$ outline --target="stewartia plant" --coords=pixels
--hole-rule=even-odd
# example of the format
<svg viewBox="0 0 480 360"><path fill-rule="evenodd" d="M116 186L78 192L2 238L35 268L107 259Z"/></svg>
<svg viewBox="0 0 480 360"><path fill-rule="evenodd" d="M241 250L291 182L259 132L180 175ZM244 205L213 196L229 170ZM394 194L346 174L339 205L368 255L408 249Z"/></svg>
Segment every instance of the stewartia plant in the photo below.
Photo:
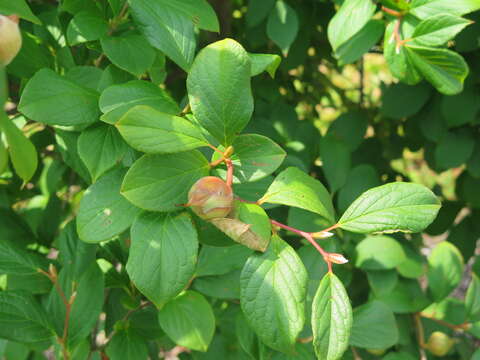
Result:
<svg viewBox="0 0 480 360"><path fill-rule="evenodd" d="M475 344L480 335L480 296L479 263L475 258L480 203L475 191L480 174L480 146L473 134L478 134L477 83L458 49L479 46L460 37L464 29L480 32L465 15L480 9L478 0L452 2L444 0L380 1L363 0L290 2L283 0L256 1L157 0L43 1L8 0L0 5L0 29L8 25L12 37L2 37L1 100L5 105L0 117L0 358L12 359L42 358L75 359L344 359L476 359ZM372 87L363 81L368 77L373 84L387 78L387 83ZM20 16L21 40L16 23L8 19ZM467 260L472 265L466 282L464 269Z"/></svg>

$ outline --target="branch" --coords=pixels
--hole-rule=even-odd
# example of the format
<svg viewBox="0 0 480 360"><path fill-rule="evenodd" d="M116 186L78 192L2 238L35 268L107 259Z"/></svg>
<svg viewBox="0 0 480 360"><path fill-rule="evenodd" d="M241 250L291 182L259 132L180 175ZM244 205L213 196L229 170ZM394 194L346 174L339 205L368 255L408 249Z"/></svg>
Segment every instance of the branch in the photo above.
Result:
<svg viewBox="0 0 480 360"><path fill-rule="evenodd" d="M300 235L312 244L322 256L328 266L328 270L331 274L332 270L332 263L341 264L348 262L348 260L340 254L327 252L314 240L313 234L317 234L322 233L324 234L323 239L334 235L325 231L313 233L303 231L289 226L281 223L275 220L269 220L272 224L281 228L291 231Z"/></svg>

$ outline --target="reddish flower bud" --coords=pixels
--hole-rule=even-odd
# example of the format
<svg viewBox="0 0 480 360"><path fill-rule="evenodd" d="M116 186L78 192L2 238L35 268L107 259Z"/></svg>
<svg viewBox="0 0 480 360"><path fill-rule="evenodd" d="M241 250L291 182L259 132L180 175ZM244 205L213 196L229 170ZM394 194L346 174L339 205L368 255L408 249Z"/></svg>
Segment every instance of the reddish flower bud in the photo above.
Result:
<svg viewBox="0 0 480 360"><path fill-rule="evenodd" d="M224 218L231 212L233 205L233 193L231 188L220 178L211 176L200 178L191 188L188 195L188 202L187 206L191 207L193 212L203 219L207 220L215 218Z"/></svg>
<svg viewBox="0 0 480 360"><path fill-rule="evenodd" d="M326 253L328 254L324 255L325 259L326 260L336 264L344 264L348 262L348 261L342 254L334 253Z"/></svg>
<svg viewBox="0 0 480 360"><path fill-rule="evenodd" d="M18 24L6 16L0 15L0 65L5 66L9 64L17 54L21 48L22 40L21 35Z"/></svg>

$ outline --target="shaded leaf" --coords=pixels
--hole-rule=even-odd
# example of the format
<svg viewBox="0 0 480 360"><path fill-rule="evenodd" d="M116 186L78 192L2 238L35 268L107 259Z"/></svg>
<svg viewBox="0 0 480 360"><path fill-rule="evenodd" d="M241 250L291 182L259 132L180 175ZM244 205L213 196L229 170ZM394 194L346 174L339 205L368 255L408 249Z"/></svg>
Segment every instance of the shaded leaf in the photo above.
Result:
<svg viewBox="0 0 480 360"><path fill-rule="evenodd" d="M193 291L187 291L166 304L163 308L159 310L158 317L160 325L167 335L177 344L191 349L206 352L213 337L215 326L215 317L211 306L203 296Z"/></svg>
<svg viewBox="0 0 480 360"><path fill-rule="evenodd" d="M137 217L131 229L131 245L126 269L131 279L137 288L160 308L166 303L177 295L185 288L192 277L195 270L198 248L197 234L190 217L186 212L176 215L149 213L144 212Z"/></svg>
<svg viewBox="0 0 480 360"><path fill-rule="evenodd" d="M125 176L121 189L121 193L132 203L141 208L146 210L157 211L169 211L180 210L179 205L187 203L187 195L190 188L196 181L202 177L207 176L209 171L209 163L200 152L195 150L171 155L144 155L134 163Z"/></svg>

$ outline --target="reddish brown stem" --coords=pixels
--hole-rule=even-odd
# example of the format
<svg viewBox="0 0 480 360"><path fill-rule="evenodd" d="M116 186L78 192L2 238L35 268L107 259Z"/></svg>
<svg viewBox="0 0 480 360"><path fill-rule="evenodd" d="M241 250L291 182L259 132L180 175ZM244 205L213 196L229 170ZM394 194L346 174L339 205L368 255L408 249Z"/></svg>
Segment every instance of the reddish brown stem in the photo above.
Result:
<svg viewBox="0 0 480 360"><path fill-rule="evenodd" d="M232 162L231 159L225 159L225 163L227 167L227 173L226 182L227 186L231 187L233 183L233 179L234 167Z"/></svg>
<svg viewBox="0 0 480 360"><path fill-rule="evenodd" d="M381 10L389 14L398 18L405 16L403 15L405 14L399 11L394 10L384 6L382 6Z"/></svg>
<svg viewBox="0 0 480 360"><path fill-rule="evenodd" d="M320 231L321 232L328 232L335 229L339 227L339 226L338 222L337 224L335 224L325 229Z"/></svg>
<svg viewBox="0 0 480 360"><path fill-rule="evenodd" d="M414 316L415 326L417 334L417 340L419 345L420 353L420 360L425 360L427 359L426 354L424 349L425 345L424 332L423 326L421 320L420 314L418 313L417 313L412 316Z"/></svg>
<svg viewBox="0 0 480 360"><path fill-rule="evenodd" d="M300 235L309 241L317 250L323 257L327 264L329 273L330 272L332 272L332 264L330 260L328 260L328 253L315 241L310 233L297 229L281 223L275 220L270 220L272 224L279 227L290 231L296 233Z"/></svg>
<svg viewBox="0 0 480 360"><path fill-rule="evenodd" d="M76 292L72 288L72 293L69 300L67 298L58 281L58 277L54 266L49 267L49 272L43 271L42 269L38 269L38 271L48 277L52 282L59 296L64 304L65 308L65 312L64 327L62 337L58 340L62 347L63 359L65 360L69 360L70 357L68 352L67 345L68 331L72 306L76 296Z"/></svg>
<svg viewBox="0 0 480 360"><path fill-rule="evenodd" d="M422 313L418 314L422 317L429 319L439 324L449 328L456 331L461 330L465 330L469 328L470 324L471 323L465 322L463 323L458 325L452 324L440 319L437 319L435 318Z"/></svg>
<svg viewBox="0 0 480 360"><path fill-rule="evenodd" d="M208 144L206 145L215 151L219 153L220 153L223 157L224 153L216 147L210 144ZM223 159L222 160L223 162Z"/></svg>

